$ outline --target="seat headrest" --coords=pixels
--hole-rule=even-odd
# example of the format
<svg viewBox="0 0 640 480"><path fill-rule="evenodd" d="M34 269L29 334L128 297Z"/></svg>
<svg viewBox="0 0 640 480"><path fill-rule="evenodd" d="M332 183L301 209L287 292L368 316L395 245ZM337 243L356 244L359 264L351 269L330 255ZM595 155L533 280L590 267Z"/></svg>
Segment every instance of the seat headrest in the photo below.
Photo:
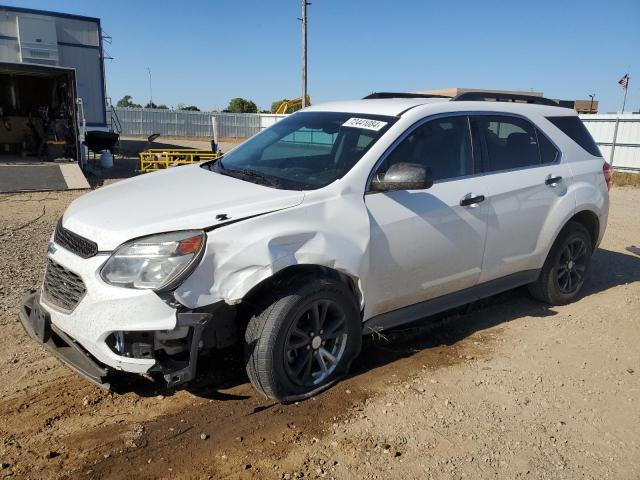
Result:
<svg viewBox="0 0 640 480"><path fill-rule="evenodd" d="M511 133L507 138L507 146L510 148L525 148L531 145L530 138L529 134L525 133Z"/></svg>

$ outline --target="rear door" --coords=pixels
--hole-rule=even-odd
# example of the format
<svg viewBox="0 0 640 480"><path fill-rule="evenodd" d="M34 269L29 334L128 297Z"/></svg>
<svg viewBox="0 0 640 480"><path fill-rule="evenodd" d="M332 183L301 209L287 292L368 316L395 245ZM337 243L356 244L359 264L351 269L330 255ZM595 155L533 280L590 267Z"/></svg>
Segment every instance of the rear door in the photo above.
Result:
<svg viewBox="0 0 640 480"><path fill-rule="evenodd" d="M474 144L471 140L469 118L465 115L455 115L427 120L409 130L373 172L382 175L392 164L402 162L424 164L431 172L434 183L431 188L423 190L401 190L386 192L370 192L365 195L365 203L369 213L370 229L370 274L367 280L366 318L474 286L479 279L485 242L487 209L482 199L470 200L482 193L484 180L474 161Z"/></svg>
<svg viewBox="0 0 640 480"><path fill-rule="evenodd" d="M570 167L562 161L560 150L543 132L523 117L503 114L475 114L473 118L473 127L482 142L483 166L486 180L486 195L488 202L488 225L486 246L480 283L518 272L540 268L546 254L546 246L539 244L538 239L547 219L554 207L568 192L567 187L571 177Z"/></svg>

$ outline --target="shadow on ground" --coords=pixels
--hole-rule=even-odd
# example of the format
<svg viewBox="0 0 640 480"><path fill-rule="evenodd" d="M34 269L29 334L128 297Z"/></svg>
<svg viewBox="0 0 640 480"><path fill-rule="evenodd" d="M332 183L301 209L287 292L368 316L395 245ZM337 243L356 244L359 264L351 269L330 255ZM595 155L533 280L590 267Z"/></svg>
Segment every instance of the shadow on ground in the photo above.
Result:
<svg viewBox="0 0 640 480"><path fill-rule="evenodd" d="M352 365L350 377L356 377L364 373L403 358L409 357L423 350L443 346L452 346L473 334L526 316L542 318L556 315L554 308L533 300L528 294L527 289L522 287L427 318L406 326L386 331L381 335L364 338L362 353ZM201 358L198 369L199 377L185 388L198 397L219 400L238 400L244 397L226 394L219 391L248 382L244 367L241 347L236 347ZM593 295L624 284L640 281L640 258L635 255L599 249L593 257L591 275L580 297ZM172 391L167 390L161 379L151 380L141 377L127 376L123 383L112 383L115 392L133 391L142 396L148 396L160 394L171 395Z"/></svg>

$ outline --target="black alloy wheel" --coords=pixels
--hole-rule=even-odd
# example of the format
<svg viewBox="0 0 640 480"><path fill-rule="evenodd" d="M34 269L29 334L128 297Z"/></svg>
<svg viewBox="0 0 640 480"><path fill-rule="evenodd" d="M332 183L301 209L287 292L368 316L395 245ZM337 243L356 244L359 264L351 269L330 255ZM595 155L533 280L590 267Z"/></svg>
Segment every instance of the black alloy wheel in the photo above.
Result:
<svg viewBox="0 0 640 480"><path fill-rule="evenodd" d="M290 379L295 383L304 387L310 387L320 384L332 374L344 355L348 338L346 315L339 305L329 299L321 299L311 302L292 324L289 330L285 347L285 369Z"/></svg>
<svg viewBox="0 0 640 480"><path fill-rule="evenodd" d="M282 402L290 402L305 399L329 387L347 374L350 364L360 351L362 338L362 326L359 305L353 291L347 283L338 279L303 274L292 278L270 291L266 291L262 297L254 300L255 307L245 332L245 354L247 375L255 388L269 398Z"/></svg>
<svg viewBox="0 0 640 480"><path fill-rule="evenodd" d="M560 291L564 294L572 294L580 288L583 282L587 266L587 247L584 238L578 237L572 239L567 243L559 256L555 271L557 284Z"/></svg>

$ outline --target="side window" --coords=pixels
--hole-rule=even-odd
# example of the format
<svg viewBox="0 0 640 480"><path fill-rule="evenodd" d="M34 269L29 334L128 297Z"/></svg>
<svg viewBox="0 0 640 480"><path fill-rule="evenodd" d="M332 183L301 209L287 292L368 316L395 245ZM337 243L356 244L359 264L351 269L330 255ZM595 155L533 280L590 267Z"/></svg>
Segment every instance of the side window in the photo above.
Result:
<svg viewBox="0 0 640 480"><path fill-rule="evenodd" d="M530 166L540 164L540 157L535 127L525 120L515 117L491 115L476 115L479 133L483 137L486 148L487 160L484 171L497 171Z"/></svg>
<svg viewBox="0 0 640 480"><path fill-rule="evenodd" d="M590 154L597 157L603 157L598 147L593 138L583 123L578 116L562 116L560 117L547 117L547 119L579 145Z"/></svg>
<svg viewBox="0 0 640 480"><path fill-rule="evenodd" d="M377 173L384 173L392 165L396 163L415 163L424 165L431 173L433 180L448 179L473 174L473 159L468 120L467 116L454 116L429 121L416 128L387 156Z"/></svg>
<svg viewBox="0 0 640 480"><path fill-rule="evenodd" d="M540 152L541 161L543 164L555 162L559 158L560 154L559 152L552 142L539 130L537 130L537 136Z"/></svg>

